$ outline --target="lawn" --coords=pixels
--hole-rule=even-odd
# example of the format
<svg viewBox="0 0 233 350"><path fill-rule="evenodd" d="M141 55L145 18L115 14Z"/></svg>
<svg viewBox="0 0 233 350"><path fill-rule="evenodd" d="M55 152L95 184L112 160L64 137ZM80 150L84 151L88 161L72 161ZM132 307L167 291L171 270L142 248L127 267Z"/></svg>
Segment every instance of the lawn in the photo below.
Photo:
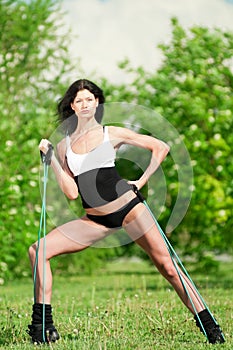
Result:
<svg viewBox="0 0 233 350"><path fill-rule="evenodd" d="M211 310L223 328L227 341L224 345L207 345L205 338L196 327L192 316L181 303L176 294L163 278L150 266L145 262L123 260L107 264L105 269L100 270L92 276L54 276L53 297L54 317L55 325L59 331L61 338L57 343L42 347L56 349L105 350L129 350L133 349L138 350L161 349L171 350L214 349L233 350L233 301L232 296L233 286L232 273L233 263L221 264L219 271L214 274L192 275L193 278ZM0 318L1 322L0 349L30 349L35 348L26 332L27 326L30 322L31 317L32 293L32 285L30 279L15 281L1 287L1 311Z"/></svg>

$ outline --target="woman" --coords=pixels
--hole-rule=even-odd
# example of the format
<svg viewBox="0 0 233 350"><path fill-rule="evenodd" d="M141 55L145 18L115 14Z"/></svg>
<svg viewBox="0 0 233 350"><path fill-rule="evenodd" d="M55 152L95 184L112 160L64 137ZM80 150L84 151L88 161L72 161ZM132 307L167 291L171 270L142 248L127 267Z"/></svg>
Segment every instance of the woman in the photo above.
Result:
<svg viewBox="0 0 233 350"><path fill-rule="evenodd" d="M46 275L44 300L45 306L45 328L48 335L45 341L55 341L60 338L53 324L51 309L52 277L49 259L60 254L78 252L85 249L122 226L128 234L149 256L159 271L173 287L187 308L195 315L193 308L185 291L163 240L150 214L145 206L141 201L137 191L145 185L152 174L157 170L169 151L169 147L166 143L150 136L138 134L128 129L114 126L104 127L98 122L102 119L104 98L102 90L92 82L84 79L76 81L71 85L58 105L58 112L60 119L66 126L66 136L57 146L58 158L53 154L51 160L51 166L61 189L69 199L76 199L80 194L86 215L80 219L71 221L52 230L46 237ZM141 177L136 181L125 181L118 175L115 166L116 151L124 144L141 147L151 152L151 158L150 163ZM39 252L36 285L36 302L33 306L32 323L29 327L29 333L33 342L43 343L44 339L42 332L43 286L43 239L41 239ZM214 322L195 291L187 283L187 288L204 327L210 343L223 343L224 339L220 329ZM37 242L29 248L29 254L33 271L35 261ZM42 138L38 148L46 155L50 142ZM197 319L196 324L202 329Z"/></svg>

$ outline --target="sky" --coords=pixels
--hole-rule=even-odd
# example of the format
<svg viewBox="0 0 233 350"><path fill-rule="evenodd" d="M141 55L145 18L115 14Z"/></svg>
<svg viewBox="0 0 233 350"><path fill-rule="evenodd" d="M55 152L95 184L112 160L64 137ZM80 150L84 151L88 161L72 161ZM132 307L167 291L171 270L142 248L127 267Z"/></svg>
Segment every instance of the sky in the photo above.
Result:
<svg viewBox="0 0 233 350"><path fill-rule="evenodd" d="M135 68L142 65L147 71L152 72L158 68L162 60L162 52L156 47L160 43L169 43L171 36L171 17L177 17L181 25L186 29L195 25L200 25L208 27L218 27L227 30L233 31L233 0L121 0L63 0L62 7L66 12L65 19L66 24L70 26L72 31L70 39L70 54L72 59L77 61L77 76L73 77L75 80L79 78L79 58L86 78L93 80L93 78L106 77L111 83L123 83L127 81L127 74L117 67L118 63L127 58L131 62L131 66Z"/></svg>

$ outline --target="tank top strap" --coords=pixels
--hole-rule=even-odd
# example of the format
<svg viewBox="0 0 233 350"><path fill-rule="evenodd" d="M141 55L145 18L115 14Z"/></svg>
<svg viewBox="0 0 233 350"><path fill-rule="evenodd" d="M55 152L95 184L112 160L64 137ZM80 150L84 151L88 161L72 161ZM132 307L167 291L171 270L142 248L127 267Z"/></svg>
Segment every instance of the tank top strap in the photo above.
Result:
<svg viewBox="0 0 233 350"><path fill-rule="evenodd" d="M104 134L104 142L110 141L109 140L108 126L103 126Z"/></svg>

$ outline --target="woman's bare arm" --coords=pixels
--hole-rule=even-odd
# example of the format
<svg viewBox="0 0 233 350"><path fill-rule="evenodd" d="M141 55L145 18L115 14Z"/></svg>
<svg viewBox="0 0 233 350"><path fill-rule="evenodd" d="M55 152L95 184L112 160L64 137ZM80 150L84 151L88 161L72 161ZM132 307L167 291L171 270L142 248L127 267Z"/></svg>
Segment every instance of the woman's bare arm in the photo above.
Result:
<svg viewBox="0 0 233 350"><path fill-rule="evenodd" d="M130 184L135 184L139 190L146 184L150 177L158 168L168 153L170 148L166 143L156 138L146 135L139 134L131 130L126 128L116 127L110 127L110 136L114 143L115 147L119 148L123 144L127 144L135 146L142 148L147 149L151 152L151 159L149 164L147 168L141 177L136 181L129 181Z"/></svg>
<svg viewBox="0 0 233 350"><path fill-rule="evenodd" d="M70 199L76 199L78 196L78 189L73 177L66 164L65 155L65 146L64 142L61 141L57 148L58 156L60 161L60 163L53 152L53 154L51 160L51 166L55 174L57 182L58 182L59 186L64 194ZM42 139L39 145L39 149L44 153L46 154L48 150L48 145L50 144L49 140L45 139ZM63 164L63 166L60 165Z"/></svg>

